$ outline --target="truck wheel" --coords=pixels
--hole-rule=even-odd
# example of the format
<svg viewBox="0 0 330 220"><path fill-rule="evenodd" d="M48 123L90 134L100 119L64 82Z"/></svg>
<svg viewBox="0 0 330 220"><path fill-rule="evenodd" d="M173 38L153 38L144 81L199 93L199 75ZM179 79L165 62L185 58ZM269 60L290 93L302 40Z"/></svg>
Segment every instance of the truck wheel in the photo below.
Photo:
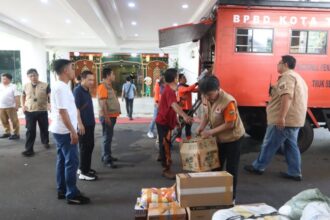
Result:
<svg viewBox="0 0 330 220"><path fill-rule="evenodd" d="M253 139L260 140L262 140L264 136L266 131L266 127L260 126L250 126L246 129L246 133L250 135Z"/></svg>
<svg viewBox="0 0 330 220"><path fill-rule="evenodd" d="M314 133L313 128L309 120L307 119L306 119L304 127L301 128L298 135L298 145L301 153L305 152L311 145L314 137Z"/></svg>

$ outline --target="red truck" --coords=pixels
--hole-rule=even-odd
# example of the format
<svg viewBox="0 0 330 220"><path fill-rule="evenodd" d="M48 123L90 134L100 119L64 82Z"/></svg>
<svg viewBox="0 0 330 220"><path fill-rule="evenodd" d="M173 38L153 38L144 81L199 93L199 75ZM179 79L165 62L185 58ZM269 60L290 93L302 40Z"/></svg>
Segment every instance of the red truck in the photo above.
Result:
<svg viewBox="0 0 330 220"><path fill-rule="evenodd" d="M252 138L263 138L267 124L265 108L269 99L269 87L276 82L278 77L276 66L282 55L291 54L297 59L296 71L303 77L309 88L308 109L305 126L300 130L298 140L301 152L306 151L312 143L314 135L313 128L325 127L330 129L330 50L328 46L329 42L330 18L330 3L269 1L239 1L235 0L227 1L221 0L216 4L209 17L196 24L188 24L159 30L160 47L191 41L200 41L200 63L213 63L214 72L221 82L221 87L236 98L239 106L239 110L247 132Z"/></svg>

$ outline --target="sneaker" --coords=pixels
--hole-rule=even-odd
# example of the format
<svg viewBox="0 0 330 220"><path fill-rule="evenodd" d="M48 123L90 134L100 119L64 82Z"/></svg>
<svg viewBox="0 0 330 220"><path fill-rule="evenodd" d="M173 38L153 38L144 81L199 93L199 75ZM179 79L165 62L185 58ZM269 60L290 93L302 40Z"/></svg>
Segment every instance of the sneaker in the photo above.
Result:
<svg viewBox="0 0 330 220"><path fill-rule="evenodd" d="M12 135L7 139L12 140L16 140L20 139L20 136L16 134Z"/></svg>
<svg viewBox="0 0 330 220"><path fill-rule="evenodd" d="M110 156L110 160L113 161L118 161L118 158Z"/></svg>
<svg viewBox="0 0 330 220"><path fill-rule="evenodd" d="M95 170L91 169L90 169L88 173L88 174L95 175L96 175L97 172ZM77 170L77 175L80 175L82 173L80 169Z"/></svg>
<svg viewBox="0 0 330 220"><path fill-rule="evenodd" d="M96 175L97 173L94 169L90 169L89 172L89 174Z"/></svg>
<svg viewBox="0 0 330 220"><path fill-rule="evenodd" d="M167 171L163 171L162 176L170 180L175 180L176 179L176 175L169 170L165 170Z"/></svg>
<svg viewBox="0 0 330 220"><path fill-rule="evenodd" d="M58 191L57 197L60 201L61 200L66 198L65 193L60 191L59 193Z"/></svg>
<svg viewBox="0 0 330 220"><path fill-rule="evenodd" d="M244 170L249 171L247 172L253 173L258 175L262 175L264 171L258 170L253 167L255 166L250 165L246 165L245 167L244 165Z"/></svg>
<svg viewBox="0 0 330 220"><path fill-rule="evenodd" d="M105 165L103 166L114 169L118 168L117 165L116 165L112 162L107 162L103 164Z"/></svg>
<svg viewBox="0 0 330 220"><path fill-rule="evenodd" d="M78 195L72 198L68 199L67 198L67 202L68 204L77 205L81 205L90 203L90 199L89 198L82 195Z"/></svg>
<svg viewBox="0 0 330 220"><path fill-rule="evenodd" d="M23 150L22 155L26 157L30 157L34 155L34 151L26 151L28 150L24 151Z"/></svg>
<svg viewBox="0 0 330 220"><path fill-rule="evenodd" d="M1 134L0 138L7 138L11 136L12 135L6 133L2 135Z"/></svg>
<svg viewBox="0 0 330 220"><path fill-rule="evenodd" d="M183 141L182 138L178 137L175 139L176 142L181 143Z"/></svg>
<svg viewBox="0 0 330 220"><path fill-rule="evenodd" d="M281 177L288 179L294 180L297 181L302 181L302 176L293 176L288 174L284 172L280 172Z"/></svg>
<svg viewBox="0 0 330 220"><path fill-rule="evenodd" d="M154 136L153 132L149 131L147 134L147 136L151 139L155 138L154 137Z"/></svg>
<svg viewBox="0 0 330 220"><path fill-rule="evenodd" d="M191 136L187 136L186 138L188 141L193 138Z"/></svg>
<svg viewBox="0 0 330 220"><path fill-rule="evenodd" d="M85 174L81 173L78 178L81 180L92 181L96 180L97 178L97 176L89 174L90 173Z"/></svg>

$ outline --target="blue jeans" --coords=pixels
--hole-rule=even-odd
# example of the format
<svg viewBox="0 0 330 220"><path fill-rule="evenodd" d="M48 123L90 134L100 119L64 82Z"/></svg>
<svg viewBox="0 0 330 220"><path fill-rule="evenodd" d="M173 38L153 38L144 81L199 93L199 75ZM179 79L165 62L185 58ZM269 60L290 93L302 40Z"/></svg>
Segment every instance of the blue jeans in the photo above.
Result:
<svg viewBox="0 0 330 220"><path fill-rule="evenodd" d="M114 131L114 127L116 123L116 117L112 117L110 118L111 124L110 126L104 122L106 121L102 115L100 118L100 121L102 125L103 142L101 146L102 147L101 152L102 150L102 155L101 160L106 163L108 162L112 162L111 159L111 153L112 155L111 149L111 145Z"/></svg>
<svg viewBox="0 0 330 220"><path fill-rule="evenodd" d="M262 144L261 151L257 159L253 163L254 168L261 171L264 171L270 162L272 158L283 144L284 146L284 152L287 164L288 164L288 174L294 176L301 176L301 157L298 145L297 143L298 135L300 128L285 127L283 130L278 129L275 125L268 125L264 139Z"/></svg>
<svg viewBox="0 0 330 220"><path fill-rule="evenodd" d="M155 122L158 112L158 107L154 106L153 118L149 126L149 131L152 132L154 131L155 126Z"/></svg>
<svg viewBox="0 0 330 220"><path fill-rule="evenodd" d="M66 199L70 199L74 197L80 193L76 185L76 175L79 163L78 150L77 145L73 145L69 142L71 142L70 134L59 134L53 133L57 148L57 156L56 171L57 187L57 191L60 192L66 193Z"/></svg>

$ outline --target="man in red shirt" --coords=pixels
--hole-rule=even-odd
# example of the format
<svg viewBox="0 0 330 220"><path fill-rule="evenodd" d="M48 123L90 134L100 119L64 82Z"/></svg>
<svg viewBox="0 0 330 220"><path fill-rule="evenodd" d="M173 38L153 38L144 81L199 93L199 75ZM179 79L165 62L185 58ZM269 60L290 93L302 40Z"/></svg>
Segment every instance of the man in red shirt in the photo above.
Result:
<svg viewBox="0 0 330 220"><path fill-rule="evenodd" d="M162 175L166 178L171 179L175 179L175 174L171 172L170 167L172 162L171 159L170 145L171 139L171 131L178 125L177 114L178 114L182 117L187 124L191 124L193 122L193 118L187 115L181 108L178 104L175 92L177 88L177 69L171 68L166 70L164 78L166 83L159 106L158 113L156 120L157 129L159 137L159 148L161 159L162 165L164 169Z"/></svg>
<svg viewBox="0 0 330 220"><path fill-rule="evenodd" d="M188 113L192 108L192 92L196 92L198 91L197 87L199 83L196 83L192 85L191 86L187 85L187 80L184 74L179 74L178 96L178 102L183 111L188 114ZM186 126L185 124L185 130L186 138L187 140L191 139L191 125L187 124ZM182 137L181 139L182 132L181 128L180 130L179 128L177 137L175 142L182 142Z"/></svg>

